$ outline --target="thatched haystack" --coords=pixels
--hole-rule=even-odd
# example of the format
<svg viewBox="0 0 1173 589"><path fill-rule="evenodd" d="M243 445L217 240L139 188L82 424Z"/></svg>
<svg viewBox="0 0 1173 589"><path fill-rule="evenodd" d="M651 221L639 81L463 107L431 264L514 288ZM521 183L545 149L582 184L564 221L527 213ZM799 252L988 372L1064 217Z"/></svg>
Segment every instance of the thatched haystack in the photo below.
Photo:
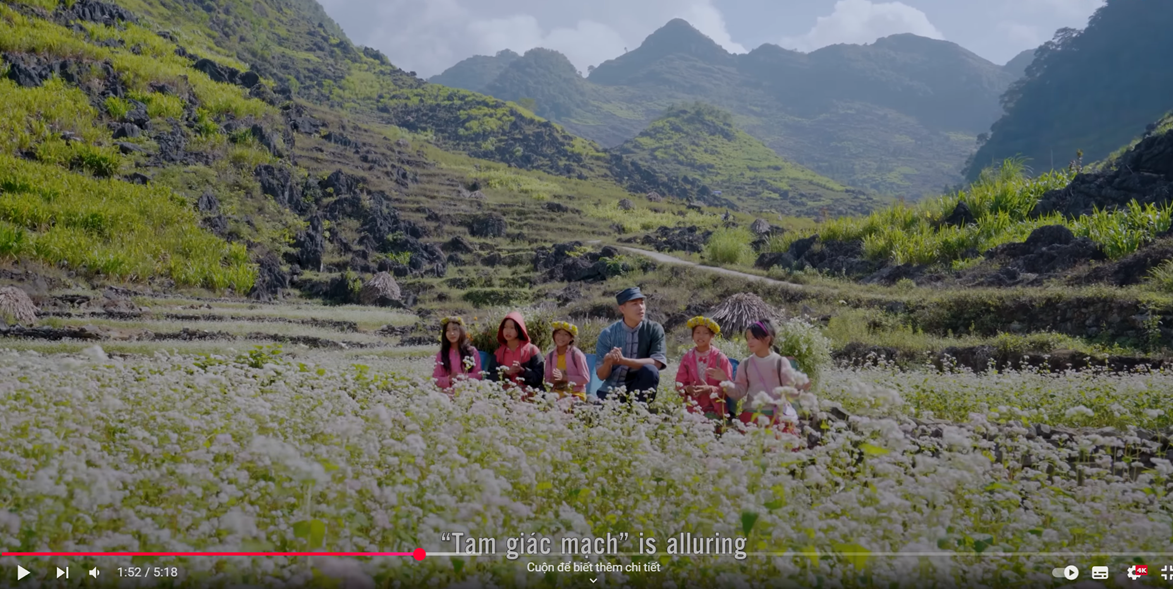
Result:
<svg viewBox="0 0 1173 589"><path fill-rule="evenodd" d="M765 221L764 219L758 218L751 224L750 229L753 234L761 236L771 232L772 228L769 222Z"/></svg>
<svg viewBox="0 0 1173 589"><path fill-rule="evenodd" d="M630 199L626 199L626 198L619 201L618 206L621 210L632 210L635 208L633 203Z"/></svg>
<svg viewBox="0 0 1173 589"><path fill-rule="evenodd" d="M729 339L742 334L753 322L765 319L776 320L782 319L783 315L756 295L749 293L739 293L730 297L715 307L709 316L720 325L722 332L722 337Z"/></svg>
<svg viewBox="0 0 1173 589"><path fill-rule="evenodd" d="M393 277L388 272L379 272L362 287L359 296L360 302L365 305L382 306L395 306L401 299L401 289Z"/></svg>
<svg viewBox="0 0 1173 589"><path fill-rule="evenodd" d="M0 287L0 322L6 324L13 324L32 325L36 320L36 306L24 291L12 286Z"/></svg>

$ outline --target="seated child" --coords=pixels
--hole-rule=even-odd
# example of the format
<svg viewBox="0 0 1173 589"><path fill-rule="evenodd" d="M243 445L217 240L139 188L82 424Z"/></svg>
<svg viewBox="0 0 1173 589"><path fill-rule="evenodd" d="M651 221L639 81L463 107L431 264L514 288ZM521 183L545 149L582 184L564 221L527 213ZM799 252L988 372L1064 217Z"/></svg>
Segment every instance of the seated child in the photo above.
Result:
<svg viewBox="0 0 1173 589"><path fill-rule="evenodd" d="M490 365L487 370L491 381L504 381L506 388L516 386L534 391L543 389L544 363L540 349L532 343L523 319L519 312L511 312L500 322L497 339L500 346L490 358Z"/></svg>
<svg viewBox="0 0 1173 589"><path fill-rule="evenodd" d="M462 317L446 317L441 322L442 330L440 351L437 355L433 377L439 388L449 391L456 381L464 379L481 380L481 366L479 353L472 345Z"/></svg>
<svg viewBox="0 0 1173 589"><path fill-rule="evenodd" d="M722 381L726 381L732 379L732 364L725 354L711 345L712 339L720 334L720 327L713 320L699 316L688 321L687 325L692 331L692 338L696 346L682 357L676 378L677 389L685 399L689 411L703 414L710 419L723 420L728 416L731 408L727 406L725 394L720 385Z"/></svg>
<svg viewBox="0 0 1173 589"><path fill-rule="evenodd" d="M586 390L590 380L590 375L585 354L574 345L579 331L576 325L565 322L554 322L552 325L555 348L545 357L545 381L551 384L551 390L563 398L570 397L586 401Z"/></svg>
<svg viewBox="0 0 1173 589"><path fill-rule="evenodd" d="M735 380L721 383L722 387L732 399L746 399L738 419L747 424L756 421L756 416L767 416L769 425L784 433L798 435L798 416L788 397L796 398L799 390L809 388L809 383L801 373L795 372L787 359L778 354L773 345L776 338L776 330L768 320L754 322L746 331L746 343L752 355L739 364Z"/></svg>

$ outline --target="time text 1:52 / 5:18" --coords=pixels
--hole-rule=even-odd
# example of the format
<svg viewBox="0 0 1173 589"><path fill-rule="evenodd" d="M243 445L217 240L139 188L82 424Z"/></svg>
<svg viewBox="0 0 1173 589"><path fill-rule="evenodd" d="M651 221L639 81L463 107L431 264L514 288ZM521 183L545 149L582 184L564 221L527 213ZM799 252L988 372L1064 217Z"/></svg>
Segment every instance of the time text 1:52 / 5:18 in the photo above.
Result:
<svg viewBox="0 0 1173 589"><path fill-rule="evenodd" d="M123 578L176 578L180 575L178 567L118 567L118 575Z"/></svg>

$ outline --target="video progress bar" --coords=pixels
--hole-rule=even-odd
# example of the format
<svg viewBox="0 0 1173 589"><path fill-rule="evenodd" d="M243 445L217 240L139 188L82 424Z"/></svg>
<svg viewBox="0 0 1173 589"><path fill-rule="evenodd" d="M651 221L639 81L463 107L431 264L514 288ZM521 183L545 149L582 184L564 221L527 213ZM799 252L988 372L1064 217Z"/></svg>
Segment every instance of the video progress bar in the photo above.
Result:
<svg viewBox="0 0 1173 589"><path fill-rule="evenodd" d="M149 556L154 557L177 556L193 557L208 556L233 557L309 556L336 556L357 557L388 556L411 557L418 561L422 561L428 555L422 547L410 552L74 552L52 551L22 552L0 552L0 556L37 557L58 556L81 557Z"/></svg>

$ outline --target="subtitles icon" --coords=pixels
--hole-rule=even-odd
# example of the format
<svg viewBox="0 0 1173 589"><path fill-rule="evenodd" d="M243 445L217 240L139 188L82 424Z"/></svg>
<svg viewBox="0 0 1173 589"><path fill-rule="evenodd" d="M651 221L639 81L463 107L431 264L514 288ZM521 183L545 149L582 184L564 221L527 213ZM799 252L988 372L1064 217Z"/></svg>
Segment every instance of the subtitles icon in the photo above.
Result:
<svg viewBox="0 0 1173 589"><path fill-rule="evenodd" d="M1103 580L1108 579L1110 574L1108 566L1093 566L1091 575L1093 579L1098 580Z"/></svg>
<svg viewBox="0 0 1173 589"><path fill-rule="evenodd" d="M1131 580L1137 580L1139 577L1148 575L1147 565L1133 565L1129 567L1127 574Z"/></svg>

